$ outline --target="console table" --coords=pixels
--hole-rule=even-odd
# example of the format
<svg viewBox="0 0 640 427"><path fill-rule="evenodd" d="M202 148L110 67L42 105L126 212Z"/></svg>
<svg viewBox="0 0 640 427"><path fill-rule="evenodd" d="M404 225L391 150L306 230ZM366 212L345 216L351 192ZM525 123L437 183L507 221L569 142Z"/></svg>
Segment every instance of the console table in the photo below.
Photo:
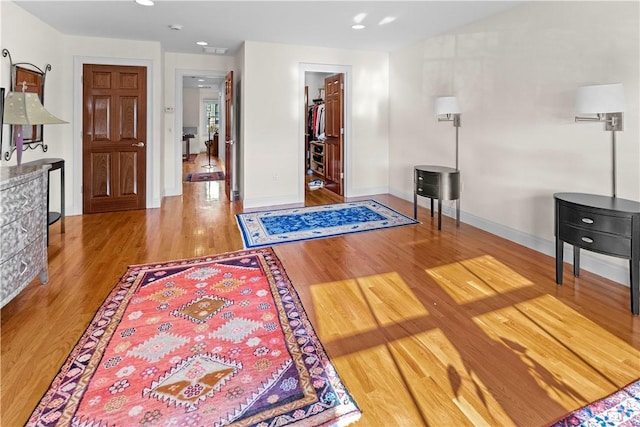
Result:
<svg viewBox="0 0 640 427"><path fill-rule="evenodd" d="M438 199L438 230L441 230L441 222L442 200L456 200L456 226L459 227L460 221L460 170L448 167L429 165L414 166L414 219L417 219L417 196L427 197L430 198L431 210L431 217L434 217L434 199Z"/></svg>
<svg viewBox="0 0 640 427"><path fill-rule="evenodd" d="M47 221L48 225L51 225L59 220L61 221L61 233L65 234L65 175L64 170L65 160L61 158L46 158L22 164L25 166L42 167L48 165L50 166L48 170L48 179L49 187L50 189L51 175L51 171L60 170L60 198L60 212L50 210L50 198L49 196L50 190L47 191L46 206L48 214ZM49 230L47 227L47 233L46 237L48 245L49 239Z"/></svg>
<svg viewBox="0 0 640 427"><path fill-rule="evenodd" d="M563 274L563 251L564 241L574 246L574 260L573 273L575 277L579 277L580 248L599 253L629 260L630 274L630 300L631 310L634 315L639 315L640 297L639 287L640 279L640 203L633 201L612 197L579 193L555 193L554 197L555 201L556 273L556 284L562 284Z"/></svg>

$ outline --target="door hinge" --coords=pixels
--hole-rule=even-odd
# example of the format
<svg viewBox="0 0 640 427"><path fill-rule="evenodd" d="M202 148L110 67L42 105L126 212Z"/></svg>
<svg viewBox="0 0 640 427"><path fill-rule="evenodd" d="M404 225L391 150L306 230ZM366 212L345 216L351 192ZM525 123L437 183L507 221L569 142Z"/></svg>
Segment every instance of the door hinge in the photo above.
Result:
<svg viewBox="0 0 640 427"><path fill-rule="evenodd" d="M340 130L340 134L343 135L344 135L344 128L341 128Z"/></svg>
<svg viewBox="0 0 640 427"><path fill-rule="evenodd" d="M344 179L344 174L342 171L340 174L340 178L343 179Z"/></svg>
<svg viewBox="0 0 640 427"><path fill-rule="evenodd" d="M342 91L344 89L344 85L345 84L341 83L340 88Z"/></svg>

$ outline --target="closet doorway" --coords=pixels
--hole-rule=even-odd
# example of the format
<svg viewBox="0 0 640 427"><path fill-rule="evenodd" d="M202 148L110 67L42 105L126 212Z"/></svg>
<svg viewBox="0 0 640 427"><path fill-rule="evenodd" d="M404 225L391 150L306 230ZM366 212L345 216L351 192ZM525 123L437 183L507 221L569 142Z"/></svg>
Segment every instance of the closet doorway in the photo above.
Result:
<svg viewBox="0 0 640 427"><path fill-rule="evenodd" d="M325 72L319 71L315 72L309 71L304 74L305 89L304 94L304 142L306 181L309 188L316 188L323 187L340 196L345 196L345 135L345 73L330 71Z"/></svg>

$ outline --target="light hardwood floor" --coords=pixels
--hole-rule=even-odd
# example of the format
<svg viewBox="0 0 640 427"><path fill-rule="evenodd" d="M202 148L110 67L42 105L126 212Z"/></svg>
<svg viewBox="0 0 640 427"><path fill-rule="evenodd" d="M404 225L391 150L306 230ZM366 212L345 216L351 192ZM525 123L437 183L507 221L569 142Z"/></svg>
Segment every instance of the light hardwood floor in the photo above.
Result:
<svg viewBox="0 0 640 427"><path fill-rule="evenodd" d="M443 218L443 229L439 232L427 209L419 209L421 224L320 240L279 245L274 248L296 288L317 333L336 366L342 379L364 413L357 426L438 426L493 425L541 426L640 377L640 319L629 314L629 289L585 272L575 281L566 267L564 287L555 286L554 259L464 224L458 229L450 218ZM49 253L50 282L44 287L35 282L1 310L1 426L23 425L96 310L128 265L200 256L242 249L242 242L234 216L243 206L226 201L222 182L184 183L184 196L165 198L160 209L67 217L65 234L60 234L59 224L52 226ZM412 203L388 195L370 197L411 216ZM341 200L323 189L309 193L307 204L322 204ZM205 171L206 158L202 155L184 171Z"/></svg>

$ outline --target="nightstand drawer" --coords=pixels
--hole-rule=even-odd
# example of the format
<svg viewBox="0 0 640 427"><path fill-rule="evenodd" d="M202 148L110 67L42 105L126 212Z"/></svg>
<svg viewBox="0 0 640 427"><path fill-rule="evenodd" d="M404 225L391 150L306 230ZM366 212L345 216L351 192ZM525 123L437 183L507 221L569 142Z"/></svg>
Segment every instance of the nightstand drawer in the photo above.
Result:
<svg viewBox="0 0 640 427"><path fill-rule="evenodd" d="M438 174L417 170L415 171L416 175L416 187L425 186L425 185L438 186L439 182L439 178Z"/></svg>
<svg viewBox="0 0 640 427"><path fill-rule="evenodd" d="M632 219L629 217L623 217L607 215L596 213L587 209L581 209L577 207L571 207L560 205L559 210L560 222L570 224L585 229L605 232L627 237L631 237L632 231Z"/></svg>
<svg viewBox="0 0 640 427"><path fill-rule="evenodd" d="M417 183L416 186L416 193L421 196L423 197L434 198L439 198L439 187L436 185L428 185Z"/></svg>
<svg viewBox="0 0 640 427"><path fill-rule="evenodd" d="M581 227L577 227L567 224L561 224L559 230L559 238L568 243L585 249L610 255L628 258L631 256L631 239L592 230L588 230Z"/></svg>

